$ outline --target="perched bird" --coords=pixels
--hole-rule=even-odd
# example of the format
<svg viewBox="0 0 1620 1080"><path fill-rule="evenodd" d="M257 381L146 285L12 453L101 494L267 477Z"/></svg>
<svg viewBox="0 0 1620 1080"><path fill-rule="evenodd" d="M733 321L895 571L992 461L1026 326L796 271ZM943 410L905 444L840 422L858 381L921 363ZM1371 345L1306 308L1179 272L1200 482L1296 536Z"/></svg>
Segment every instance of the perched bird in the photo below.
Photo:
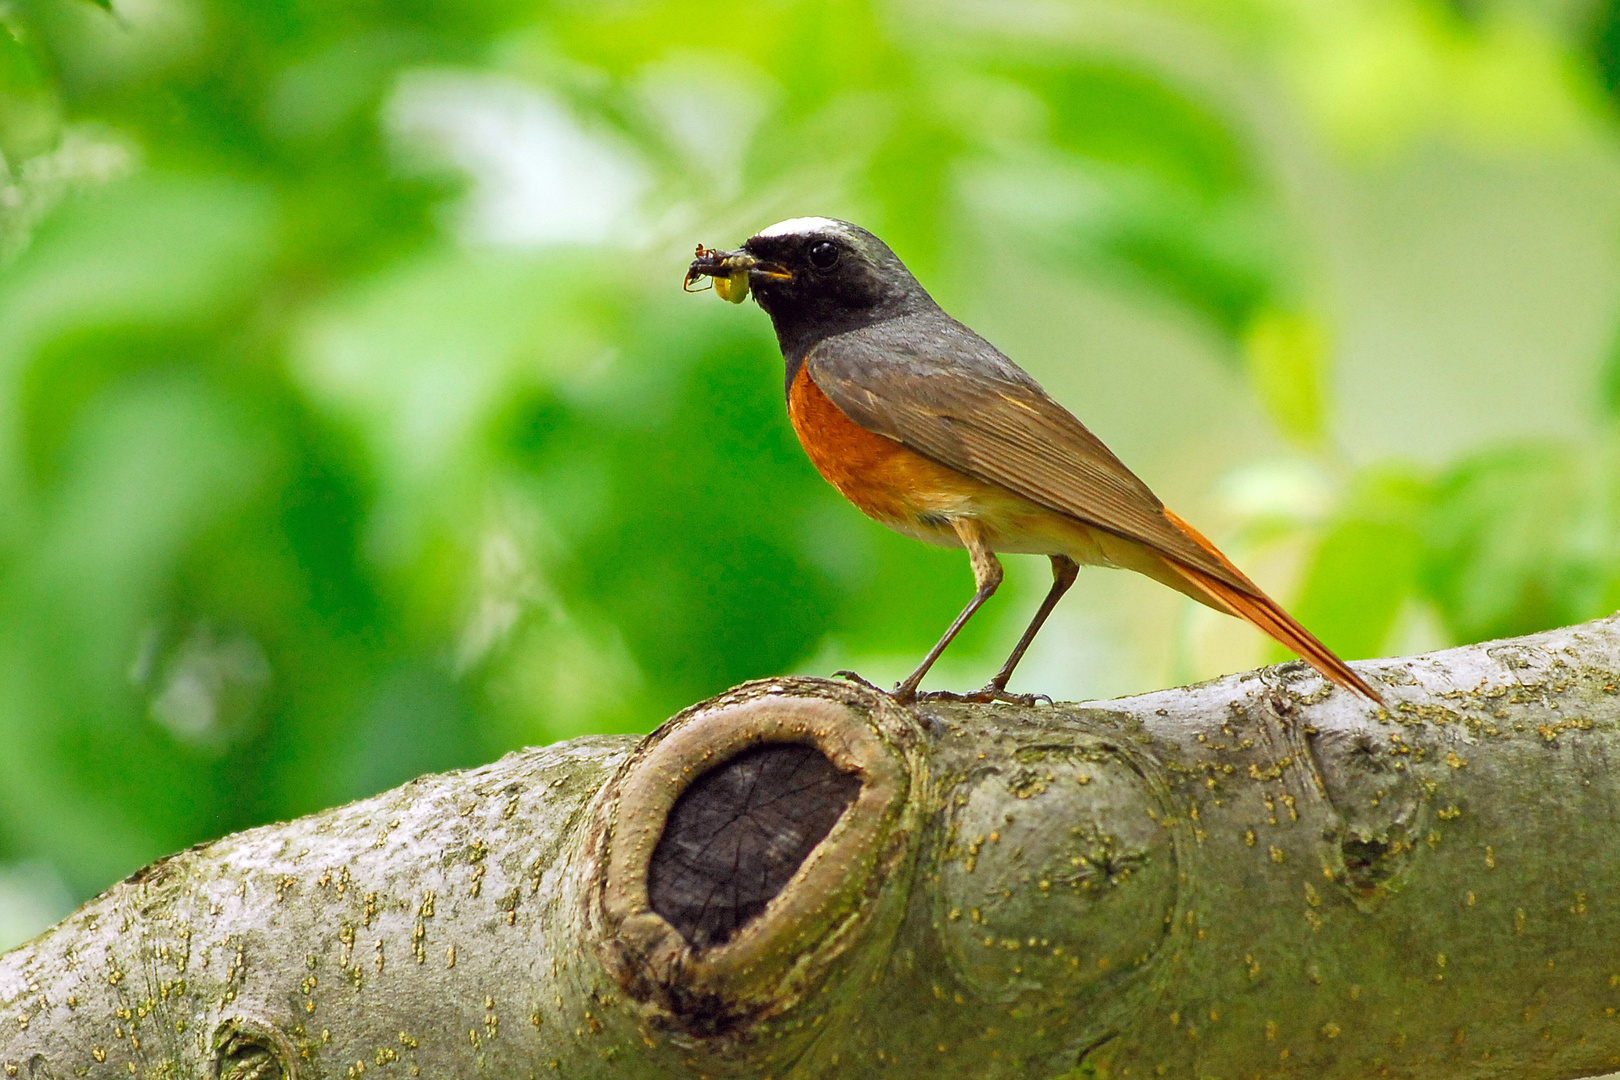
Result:
<svg viewBox="0 0 1620 1080"><path fill-rule="evenodd" d="M1373 689L1194 529L1175 515L1080 422L1003 354L941 309L886 244L864 229L839 220L808 216L780 222L754 235L736 252L699 247L685 284L711 276L719 295L739 304L751 293L772 320L786 365L786 408L799 440L818 472L863 512L892 529L928 543L967 549L978 588L970 601L912 673L891 692L896 701L910 702L932 664L1003 579L997 552L1048 555L1055 582L1007 661L984 688L966 695L928 694L970 701L1033 701L1005 690L1015 667L1083 564L1134 569L1215 609L1248 621L1297 653L1334 683L1382 705Z"/></svg>

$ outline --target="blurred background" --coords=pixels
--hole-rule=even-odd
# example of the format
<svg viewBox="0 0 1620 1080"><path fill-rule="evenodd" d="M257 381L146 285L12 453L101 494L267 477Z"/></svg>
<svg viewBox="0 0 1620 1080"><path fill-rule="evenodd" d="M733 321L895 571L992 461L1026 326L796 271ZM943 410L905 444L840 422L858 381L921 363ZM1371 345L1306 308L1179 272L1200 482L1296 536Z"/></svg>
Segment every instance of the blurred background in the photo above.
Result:
<svg viewBox="0 0 1620 1080"><path fill-rule="evenodd" d="M584 733L644 731L683 706L748 678L851 666L880 681L905 674L972 592L967 558L892 535L848 506L807 464L783 415L781 362L765 315L679 289L694 244L731 247L774 220L813 213L850 218L886 238L942 303L1029 369L1155 488L1347 658L1394 655L1587 620L1620 606L1620 0L1196 0L996 3L973 0L518 0L0 0L0 946L18 942L150 859L194 842L371 794L417 775ZM1013 688L1083 699L1142 691L1284 658L1253 631L1134 575L1087 569L1020 671ZM1009 583L946 657L928 685L969 690L993 672L1050 582L1045 559L1010 557Z"/></svg>

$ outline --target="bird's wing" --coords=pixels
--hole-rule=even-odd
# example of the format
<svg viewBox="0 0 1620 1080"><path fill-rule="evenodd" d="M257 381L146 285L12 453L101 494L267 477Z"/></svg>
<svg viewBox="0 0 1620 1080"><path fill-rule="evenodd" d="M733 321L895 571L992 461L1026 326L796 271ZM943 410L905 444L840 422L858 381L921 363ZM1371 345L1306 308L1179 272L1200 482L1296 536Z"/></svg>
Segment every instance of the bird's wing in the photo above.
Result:
<svg viewBox="0 0 1620 1080"><path fill-rule="evenodd" d="M971 330L941 315L897 319L819 341L805 357L808 373L829 400L861 427L894 439L921 454L975 478L997 484L1039 504L1148 547L1247 595L1264 595L1226 559L1206 549L1173 522L1156 496L1081 422L1051 398L1030 377Z"/></svg>

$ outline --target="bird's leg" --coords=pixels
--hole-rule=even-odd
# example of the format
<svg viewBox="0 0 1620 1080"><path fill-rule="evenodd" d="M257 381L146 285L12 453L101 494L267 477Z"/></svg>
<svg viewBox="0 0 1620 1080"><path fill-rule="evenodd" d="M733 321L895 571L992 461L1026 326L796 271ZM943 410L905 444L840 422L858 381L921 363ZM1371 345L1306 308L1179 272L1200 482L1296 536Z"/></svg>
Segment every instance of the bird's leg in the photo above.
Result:
<svg viewBox="0 0 1620 1080"><path fill-rule="evenodd" d="M1017 704L1032 705L1045 695L1013 695L1006 692L1005 688L1015 668L1061 598L1073 584L1078 574L1078 564L1066 555L1050 555L1054 579L1053 585L1019 641L1000 670L984 688L965 696L965 700L983 702L1002 700Z"/></svg>
<svg viewBox="0 0 1620 1080"><path fill-rule="evenodd" d="M908 704L916 698L917 687L930 668L971 617L996 590L1004 577L1002 567L989 546L982 526L972 518L956 518L951 523L969 554L977 586L974 596L912 673L890 693L897 702Z"/></svg>

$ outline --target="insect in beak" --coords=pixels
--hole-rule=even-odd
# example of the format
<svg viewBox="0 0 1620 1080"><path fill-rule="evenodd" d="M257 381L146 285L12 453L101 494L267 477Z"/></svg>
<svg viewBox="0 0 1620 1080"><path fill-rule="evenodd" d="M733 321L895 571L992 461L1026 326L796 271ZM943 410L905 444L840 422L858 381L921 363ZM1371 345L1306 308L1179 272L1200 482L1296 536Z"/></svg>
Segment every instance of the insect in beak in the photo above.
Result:
<svg viewBox="0 0 1620 1080"><path fill-rule="evenodd" d="M723 299L738 305L746 300L750 292L750 277L754 272L772 280L792 280L792 272L777 264L760 260L746 251L727 251L706 248L699 244L683 283L683 290L690 292L704 290L691 288L700 276L712 277L714 292Z"/></svg>

